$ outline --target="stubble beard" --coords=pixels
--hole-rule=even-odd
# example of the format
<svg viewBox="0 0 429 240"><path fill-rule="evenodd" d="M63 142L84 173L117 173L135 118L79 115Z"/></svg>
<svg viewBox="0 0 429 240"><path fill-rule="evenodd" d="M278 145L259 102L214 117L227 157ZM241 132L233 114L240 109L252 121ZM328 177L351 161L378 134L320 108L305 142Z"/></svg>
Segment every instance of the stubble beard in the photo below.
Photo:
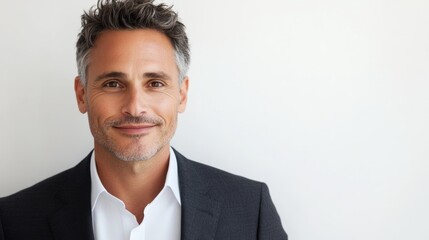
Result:
<svg viewBox="0 0 429 240"><path fill-rule="evenodd" d="M169 144L175 132L177 124L177 116L168 129L162 130L165 123L160 117L149 117L145 116L141 117L136 117L128 116L121 119L106 121L102 127L94 127L95 123L90 124L94 139L97 144L101 146L116 157L118 159L126 162L143 161L149 160L157 154L164 147ZM117 142L117 139L116 139L107 133L112 127L121 125L125 123L148 123L155 124L155 130L159 131L160 137L151 142L142 142L147 135L142 135L128 136L131 141L125 145ZM156 134L155 132L150 134Z"/></svg>

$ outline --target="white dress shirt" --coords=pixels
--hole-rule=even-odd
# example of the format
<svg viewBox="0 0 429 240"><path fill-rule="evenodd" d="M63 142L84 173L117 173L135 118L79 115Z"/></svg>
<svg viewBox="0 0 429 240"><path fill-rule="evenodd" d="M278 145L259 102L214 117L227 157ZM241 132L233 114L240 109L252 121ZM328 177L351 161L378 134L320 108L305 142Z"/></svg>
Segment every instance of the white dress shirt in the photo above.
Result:
<svg viewBox="0 0 429 240"><path fill-rule="evenodd" d="M179 240L181 231L181 202L178 181L177 163L176 156L170 147L170 155L169 164L164 187L151 203L148 204L144 210L144 219L139 226L135 216L126 209L124 202L107 192L100 180L97 172L95 158L95 151L92 155L90 166L91 182L92 185L91 192L92 219L94 236L96 240L123 240L127 239L134 240Z"/></svg>

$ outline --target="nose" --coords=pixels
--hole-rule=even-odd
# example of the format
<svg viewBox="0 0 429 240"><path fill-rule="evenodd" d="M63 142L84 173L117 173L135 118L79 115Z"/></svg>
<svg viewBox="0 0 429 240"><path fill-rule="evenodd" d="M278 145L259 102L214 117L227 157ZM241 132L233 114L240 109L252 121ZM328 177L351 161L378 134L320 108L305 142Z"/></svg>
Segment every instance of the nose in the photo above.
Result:
<svg viewBox="0 0 429 240"><path fill-rule="evenodd" d="M125 100L123 104L122 111L123 114L136 117L141 116L145 113L147 112L147 97L142 88L138 86L132 86L130 85L125 93L125 97L124 95Z"/></svg>

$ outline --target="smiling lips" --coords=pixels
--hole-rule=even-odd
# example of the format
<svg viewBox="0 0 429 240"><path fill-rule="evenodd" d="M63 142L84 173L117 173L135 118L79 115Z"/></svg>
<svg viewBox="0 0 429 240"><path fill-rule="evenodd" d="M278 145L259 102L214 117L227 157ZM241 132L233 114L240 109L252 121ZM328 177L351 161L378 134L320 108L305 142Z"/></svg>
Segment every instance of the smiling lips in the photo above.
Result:
<svg viewBox="0 0 429 240"><path fill-rule="evenodd" d="M156 126L155 124L142 124L138 125L124 125L116 126L112 127L127 135L137 135L148 134L152 129L152 128Z"/></svg>

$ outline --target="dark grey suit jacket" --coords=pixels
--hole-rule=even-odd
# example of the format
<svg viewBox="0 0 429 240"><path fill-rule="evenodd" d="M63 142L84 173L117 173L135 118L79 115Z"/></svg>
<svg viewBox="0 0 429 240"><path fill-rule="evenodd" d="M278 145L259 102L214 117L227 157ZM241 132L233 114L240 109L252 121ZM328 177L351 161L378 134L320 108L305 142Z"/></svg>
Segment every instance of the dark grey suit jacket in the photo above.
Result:
<svg viewBox="0 0 429 240"><path fill-rule="evenodd" d="M243 178L187 159L176 151L178 166L179 184L182 207L181 240L207 240L211 239L224 240L229 239L238 240L263 239L286 240L287 236L282 227L280 219L272 202L266 184ZM90 160L90 154L84 160L74 167L15 194L0 199L0 240L48 240L52 239L61 240L94 240L93 236L90 201L91 185L89 166Z"/></svg>

